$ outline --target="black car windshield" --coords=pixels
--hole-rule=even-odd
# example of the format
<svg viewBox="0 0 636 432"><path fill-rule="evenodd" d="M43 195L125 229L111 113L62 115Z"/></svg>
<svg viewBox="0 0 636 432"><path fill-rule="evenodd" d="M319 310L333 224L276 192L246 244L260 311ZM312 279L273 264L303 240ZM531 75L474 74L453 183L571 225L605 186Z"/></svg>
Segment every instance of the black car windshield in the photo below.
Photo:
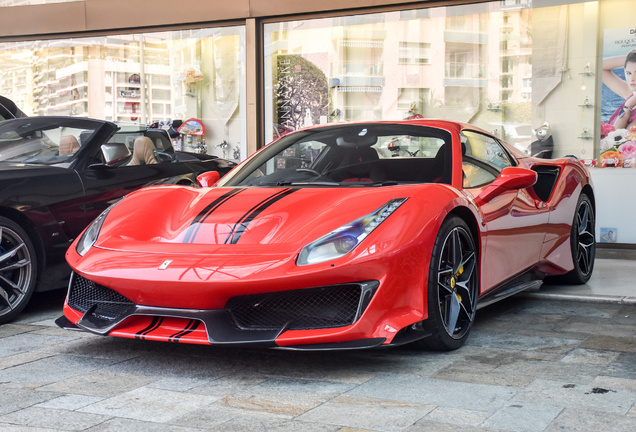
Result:
<svg viewBox="0 0 636 432"><path fill-rule="evenodd" d="M293 133L283 137L269 146L239 170L231 173L220 182L220 186L335 186L368 187L409 183L427 183L436 182L451 183L451 133L441 129L410 124L373 123L363 124L357 123L332 125Z"/></svg>
<svg viewBox="0 0 636 432"><path fill-rule="evenodd" d="M90 139L103 122L90 120L59 117L32 117L5 121L0 124L0 161L33 164L55 164L69 162Z"/></svg>

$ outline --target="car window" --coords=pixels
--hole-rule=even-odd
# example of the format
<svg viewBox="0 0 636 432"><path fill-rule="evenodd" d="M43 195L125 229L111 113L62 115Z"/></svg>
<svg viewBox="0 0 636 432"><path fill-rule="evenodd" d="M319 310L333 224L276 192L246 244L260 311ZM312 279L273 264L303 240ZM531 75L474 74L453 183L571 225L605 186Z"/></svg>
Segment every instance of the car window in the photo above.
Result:
<svg viewBox="0 0 636 432"><path fill-rule="evenodd" d="M385 184L443 182L450 184L452 164L451 139L449 132L436 128L413 125L393 124L376 124L337 125L289 134L270 145L248 164L225 179L221 184L234 185L263 186L293 184L301 186L318 184L363 187L381 183Z"/></svg>
<svg viewBox="0 0 636 432"><path fill-rule="evenodd" d="M492 182L499 174L504 167L515 166L507 152L499 142L490 136L481 133L465 130L461 132L461 139L464 149L463 151L462 162L464 174L464 187L478 187Z"/></svg>
<svg viewBox="0 0 636 432"><path fill-rule="evenodd" d="M94 133L94 129L86 129L60 125L52 128L49 124L46 128L38 128L35 124L14 122L15 128L7 128L0 131L0 161L6 161L37 164L53 164L67 162L78 152L85 141L81 137L89 137Z"/></svg>

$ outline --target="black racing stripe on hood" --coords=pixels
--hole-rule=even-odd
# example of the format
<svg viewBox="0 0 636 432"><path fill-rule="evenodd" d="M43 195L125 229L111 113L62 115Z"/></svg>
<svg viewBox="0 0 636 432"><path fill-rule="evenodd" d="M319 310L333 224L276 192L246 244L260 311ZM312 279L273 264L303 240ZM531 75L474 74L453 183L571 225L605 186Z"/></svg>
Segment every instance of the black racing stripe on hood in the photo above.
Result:
<svg viewBox="0 0 636 432"><path fill-rule="evenodd" d="M146 328L135 334L135 339L145 339L145 335L146 335L157 329L162 323L164 318L160 317L154 317L150 324Z"/></svg>
<svg viewBox="0 0 636 432"><path fill-rule="evenodd" d="M251 209L236 223L225 241L225 244L236 244L250 223L261 213L273 204L283 198L298 190L289 188L282 191L274 195L263 201Z"/></svg>
<svg viewBox="0 0 636 432"><path fill-rule="evenodd" d="M186 328L179 332L174 334L168 338L168 341L178 343L180 338L186 335L191 333L195 330L197 329L200 324L200 320L196 320L192 319L194 320L190 320Z"/></svg>
<svg viewBox="0 0 636 432"><path fill-rule="evenodd" d="M188 229L184 238L183 243L189 243L193 242L199 229L199 223L203 222L206 218L223 204L231 198L246 189L243 188L235 188L216 199L202 210L193 220L190 225Z"/></svg>

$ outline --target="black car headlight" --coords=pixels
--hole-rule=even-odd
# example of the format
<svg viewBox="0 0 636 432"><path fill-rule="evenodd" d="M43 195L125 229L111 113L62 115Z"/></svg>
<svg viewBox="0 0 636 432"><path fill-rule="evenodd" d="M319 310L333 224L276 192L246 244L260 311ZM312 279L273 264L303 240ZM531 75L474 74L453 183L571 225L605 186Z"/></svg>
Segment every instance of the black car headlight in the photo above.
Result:
<svg viewBox="0 0 636 432"><path fill-rule="evenodd" d="M79 239L76 246L76 251L80 256L84 256L97 240L102 226L106 217L109 212L120 200L117 201L117 202L111 205L98 216L86 229L82 234Z"/></svg>
<svg viewBox="0 0 636 432"><path fill-rule="evenodd" d="M375 211L367 215L353 221L335 230L313 242L303 247L297 260L299 266L319 263L339 258L347 254L356 248L364 239L393 213L398 208L409 198L399 198L390 201Z"/></svg>

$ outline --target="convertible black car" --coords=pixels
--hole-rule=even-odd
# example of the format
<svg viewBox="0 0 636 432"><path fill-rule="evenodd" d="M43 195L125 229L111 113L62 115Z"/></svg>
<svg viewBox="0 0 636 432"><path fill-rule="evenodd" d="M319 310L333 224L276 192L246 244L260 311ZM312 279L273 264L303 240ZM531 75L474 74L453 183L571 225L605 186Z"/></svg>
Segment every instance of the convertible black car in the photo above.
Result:
<svg viewBox="0 0 636 432"><path fill-rule="evenodd" d="M166 131L136 125L120 126L108 121L67 117L25 117L0 121L0 324L14 319L27 304L33 292L64 287L71 271L64 259L65 252L72 242L95 217L126 194L147 185L172 184L198 186L196 176L202 172L217 171L221 177L235 166L233 162L207 155L175 151Z"/></svg>

